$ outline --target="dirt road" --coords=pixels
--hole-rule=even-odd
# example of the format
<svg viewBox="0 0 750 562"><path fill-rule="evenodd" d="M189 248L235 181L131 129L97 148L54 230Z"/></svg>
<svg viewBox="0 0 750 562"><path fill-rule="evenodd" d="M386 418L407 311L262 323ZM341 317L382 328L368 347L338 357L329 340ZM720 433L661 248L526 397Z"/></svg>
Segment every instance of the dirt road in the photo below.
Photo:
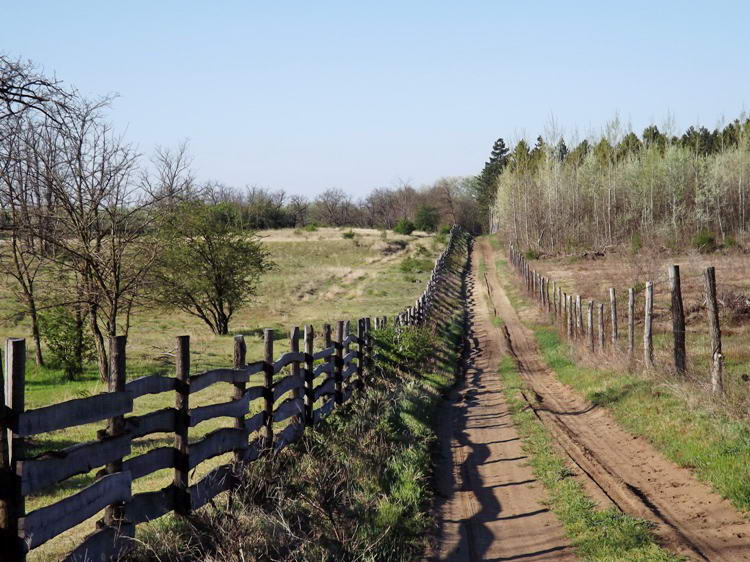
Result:
<svg viewBox="0 0 750 562"><path fill-rule="evenodd" d="M487 268L487 280L495 309L507 327L506 344L518 363L521 374L539 397L544 407L536 410L566 452L588 477L587 488L601 492L625 512L651 520L656 524L656 531L667 548L694 560L733 561L750 560L750 522L742 518L730 505L707 486L697 481L689 471L678 467L666 459L644 439L634 437L620 427L605 409L594 407L556 379L540 358L533 335L520 321L497 277L494 266L495 257L487 240L480 240L474 253L481 253Z"/></svg>
<svg viewBox="0 0 750 562"><path fill-rule="evenodd" d="M469 286L470 330L468 363L465 378L446 403L440 415L441 459L437 470L439 495L442 499L437 507L441 524L440 542L431 555L430 560L465 561L492 560L517 560L532 561L551 560L565 561L576 559L566 540L561 525L543 503L545 495L542 485L536 481L523 451L501 391L497 368L502 354L507 351L500 331L493 325L485 296L484 283L477 283L477 264L475 259Z"/></svg>

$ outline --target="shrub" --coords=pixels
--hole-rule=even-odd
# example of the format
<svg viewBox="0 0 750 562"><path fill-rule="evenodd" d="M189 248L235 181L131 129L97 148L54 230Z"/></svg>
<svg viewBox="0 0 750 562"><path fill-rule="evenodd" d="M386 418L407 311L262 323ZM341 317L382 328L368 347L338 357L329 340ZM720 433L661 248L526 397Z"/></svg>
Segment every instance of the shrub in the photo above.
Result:
<svg viewBox="0 0 750 562"><path fill-rule="evenodd" d="M93 356L94 348L92 339L86 332L84 328L84 318L79 312L78 316L65 307L60 306L48 309L40 314L40 329L42 338L51 355L53 364L63 370L66 379L73 380L79 375L83 373L84 362L90 360Z"/></svg>
<svg viewBox="0 0 750 562"><path fill-rule="evenodd" d="M425 366L433 356L436 343L434 334L425 327L407 326L397 329L391 325L374 332L375 344L381 352L375 360L376 368L386 372L396 369L409 374L424 372Z"/></svg>
<svg viewBox="0 0 750 562"><path fill-rule="evenodd" d="M702 252L713 252L716 248L716 242L714 234L708 230L703 229L693 238L693 246Z"/></svg>
<svg viewBox="0 0 750 562"><path fill-rule="evenodd" d="M739 243L734 237L730 236L726 236L723 242L723 247L728 249L738 247Z"/></svg>
<svg viewBox="0 0 750 562"><path fill-rule="evenodd" d="M424 273L431 270L433 266L431 260L427 259L422 259L409 256L403 259L400 265L400 269L403 273L412 274Z"/></svg>
<svg viewBox="0 0 750 562"><path fill-rule="evenodd" d="M415 230L415 226L413 222L407 219L401 219L393 228L394 232L404 235L409 235Z"/></svg>
<svg viewBox="0 0 750 562"><path fill-rule="evenodd" d="M439 234L444 235L446 235L450 234L451 228L451 226L447 225L442 225L439 230Z"/></svg>
<svg viewBox="0 0 750 562"><path fill-rule="evenodd" d="M534 249L530 249L526 251L524 255L525 255L526 259L531 260L535 260L539 259L540 255L541 255L540 252Z"/></svg>
<svg viewBox="0 0 750 562"><path fill-rule="evenodd" d="M353 239L356 235L354 231L350 229L350 230L343 233L342 235L344 239Z"/></svg>
<svg viewBox="0 0 750 562"><path fill-rule="evenodd" d="M308 232L314 232L318 230L318 224L313 222L308 224L303 227L303 231L304 230Z"/></svg>

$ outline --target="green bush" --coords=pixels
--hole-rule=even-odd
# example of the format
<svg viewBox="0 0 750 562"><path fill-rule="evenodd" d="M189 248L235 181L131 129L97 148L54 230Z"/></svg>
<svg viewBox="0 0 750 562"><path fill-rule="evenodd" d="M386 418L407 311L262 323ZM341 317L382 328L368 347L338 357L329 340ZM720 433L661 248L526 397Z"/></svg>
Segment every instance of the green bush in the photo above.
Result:
<svg viewBox="0 0 750 562"><path fill-rule="evenodd" d="M92 338L87 334L84 328L84 319L79 313L78 317L64 306L49 308L40 314L40 330L42 338L52 358L52 364L63 370L66 379L73 380L83 372L84 363L93 357L94 347Z"/></svg>
<svg viewBox="0 0 750 562"><path fill-rule="evenodd" d="M713 252L716 248L716 242L714 234L711 231L703 229L693 238L693 246L702 252Z"/></svg>
<svg viewBox="0 0 750 562"><path fill-rule="evenodd" d="M400 270L404 273L411 274L415 274L427 272L431 270L433 266L431 260L422 258L409 257L404 258L400 265Z"/></svg>
<svg viewBox="0 0 750 562"><path fill-rule="evenodd" d="M540 252L534 249L530 249L526 251L524 255L525 255L526 259L531 260L535 260L539 259L540 255L541 255Z"/></svg>
<svg viewBox="0 0 750 562"><path fill-rule="evenodd" d="M723 247L727 249L734 248L739 246L739 243L734 237L730 236L726 236L723 242Z"/></svg>
<svg viewBox="0 0 750 562"><path fill-rule="evenodd" d="M319 227L318 224L313 222L308 224L303 227L303 230L309 232L313 232L317 231Z"/></svg>
<svg viewBox="0 0 750 562"><path fill-rule="evenodd" d="M404 235L409 235L415 230L415 226L413 222L407 219L401 219L393 228L394 232Z"/></svg>
<svg viewBox="0 0 750 562"><path fill-rule="evenodd" d="M447 225L442 225L439 230L439 234L444 235L446 235L450 234L451 228L451 226Z"/></svg>
<svg viewBox="0 0 750 562"><path fill-rule="evenodd" d="M356 233L352 230L350 228L350 230L343 233L342 236L345 239L353 239L356 235Z"/></svg>

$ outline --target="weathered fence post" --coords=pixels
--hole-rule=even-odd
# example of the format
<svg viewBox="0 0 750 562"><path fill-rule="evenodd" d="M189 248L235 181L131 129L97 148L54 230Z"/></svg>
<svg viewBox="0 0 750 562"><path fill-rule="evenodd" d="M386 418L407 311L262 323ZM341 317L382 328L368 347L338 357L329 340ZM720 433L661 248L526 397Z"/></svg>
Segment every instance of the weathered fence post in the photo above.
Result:
<svg viewBox="0 0 750 562"><path fill-rule="evenodd" d="M589 301L587 311L587 327L588 347L590 352L594 352L594 338L593 315L593 301Z"/></svg>
<svg viewBox="0 0 750 562"><path fill-rule="evenodd" d="M599 351L603 352L605 344L605 333L604 310L604 303L598 303L598 337Z"/></svg>
<svg viewBox="0 0 750 562"><path fill-rule="evenodd" d="M4 383L0 389L2 393L0 404L4 409L0 418L0 476L3 480L0 484L0 535L2 539L0 557L7 553L8 561L21 562L26 559L26 547L19 534L19 519L25 515L25 500L22 493L21 480L16 467L24 453L24 439L9 429L10 416L22 413L25 409L25 339L7 339L6 344L5 371Z"/></svg>
<svg viewBox="0 0 750 562"><path fill-rule="evenodd" d="M653 281L647 281L646 286L644 321L644 361L646 368L653 368L653 347L652 334L653 312Z"/></svg>
<svg viewBox="0 0 750 562"><path fill-rule="evenodd" d="M301 361L293 361L291 364L291 375L297 382L295 387L292 392L292 396L298 405L304 401L304 390L303 392L304 382L301 373ZM296 326L290 330L290 351L293 353L299 353L300 349L299 341L300 339L300 328ZM305 418L304 414L301 414L295 417L293 423L305 423L304 418Z"/></svg>
<svg viewBox="0 0 750 562"><path fill-rule="evenodd" d="M576 312L576 339L581 339L583 332L583 323L581 301L581 296L577 294L575 308Z"/></svg>
<svg viewBox="0 0 750 562"><path fill-rule="evenodd" d="M273 359L273 329L264 329L264 400L265 422L264 448L270 450L273 446L273 407L274 403L273 392L273 378L274 374Z"/></svg>
<svg viewBox="0 0 750 562"><path fill-rule="evenodd" d="M312 325L306 325L304 329L305 374L305 423L309 426L313 426L314 384L313 374L314 368L314 361L313 357L314 351L314 330Z"/></svg>
<svg viewBox="0 0 750 562"><path fill-rule="evenodd" d="M716 290L715 267L708 267L705 271L705 284L707 303L708 320L711 339L711 366L710 370L712 391L715 395L719 395L723 394L723 360L719 319L719 313Z"/></svg>
<svg viewBox="0 0 750 562"><path fill-rule="evenodd" d="M553 309L553 315L556 320L558 316L557 288L556 281L552 281L552 287Z"/></svg>
<svg viewBox="0 0 750 562"><path fill-rule="evenodd" d="M674 354L674 364L676 371L680 374L684 374L686 370L686 345L685 320L681 289L680 271L678 265L671 265L668 271L671 296L671 306L673 330Z"/></svg>
<svg viewBox="0 0 750 562"><path fill-rule="evenodd" d="M633 358L635 347L635 289L631 287L628 290L628 355L631 360Z"/></svg>
<svg viewBox="0 0 750 562"><path fill-rule="evenodd" d="M125 391L126 371L126 336L122 335L109 338L110 369L108 387L108 392L121 392ZM124 507L122 501L105 508L104 523L109 526L117 526L124 517ZM123 415L109 418L106 433L107 437L113 438L122 435L125 429L125 420ZM107 464L105 470L107 474L113 474L122 471L122 457Z"/></svg>
<svg viewBox="0 0 750 562"><path fill-rule="evenodd" d="M185 516L189 515L191 510L191 503L189 487L189 443L188 439L189 421L189 406L190 384L189 378L190 366L190 339L189 335L177 336L176 360L175 365L176 382L175 407L176 411L175 420L175 463L173 483L175 490L175 512L180 515Z"/></svg>
<svg viewBox="0 0 750 562"><path fill-rule="evenodd" d="M364 363L366 350L365 345L365 323L364 318L359 318L358 323L357 337L358 345L357 349L359 356L357 362L357 380L359 385L364 385Z"/></svg>
<svg viewBox="0 0 750 562"><path fill-rule="evenodd" d="M343 355L344 325L344 321L338 321L337 326L335 348L336 347L334 369L335 401L337 405L343 404L343 381L342 377Z"/></svg>
<svg viewBox="0 0 750 562"><path fill-rule="evenodd" d="M614 350L617 348L618 340L618 322L617 309L616 292L614 287L609 288L610 306L611 334L611 342Z"/></svg>
<svg viewBox="0 0 750 562"><path fill-rule="evenodd" d="M242 369L246 364L246 343L243 335L234 335L233 360L233 369ZM233 392L232 396L233 400L241 400L245 394L246 386L246 382L233 382ZM245 447L235 451L233 455L235 463L243 462L245 458L245 453L248 447L246 442ZM236 417L233 424L234 428L241 429L245 429L245 413Z"/></svg>
<svg viewBox="0 0 750 562"><path fill-rule="evenodd" d="M366 336L365 340L366 342L366 360L365 364L369 375L371 375L371 372L373 364L373 340L371 326L371 318L366 316L365 320Z"/></svg>

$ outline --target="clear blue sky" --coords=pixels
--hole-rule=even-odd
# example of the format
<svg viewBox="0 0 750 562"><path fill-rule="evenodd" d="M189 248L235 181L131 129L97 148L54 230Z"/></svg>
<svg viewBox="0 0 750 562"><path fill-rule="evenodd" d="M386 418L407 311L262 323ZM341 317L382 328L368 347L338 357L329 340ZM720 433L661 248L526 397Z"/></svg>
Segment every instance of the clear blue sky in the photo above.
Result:
<svg viewBox="0 0 750 562"><path fill-rule="evenodd" d="M110 118L147 155L156 144L172 145L189 138L198 177L237 185L254 184L312 195L334 185L359 196L375 187L408 181L418 185L445 176L477 173L496 138L536 137L553 117L566 134L596 132L617 113L638 132L653 119L660 124L671 112L679 129L697 122L710 126L737 116L750 102L749 2L623 2L495 1L411 2L163 1L44 1L3 3L0 51L30 59L87 94L119 93Z"/></svg>

